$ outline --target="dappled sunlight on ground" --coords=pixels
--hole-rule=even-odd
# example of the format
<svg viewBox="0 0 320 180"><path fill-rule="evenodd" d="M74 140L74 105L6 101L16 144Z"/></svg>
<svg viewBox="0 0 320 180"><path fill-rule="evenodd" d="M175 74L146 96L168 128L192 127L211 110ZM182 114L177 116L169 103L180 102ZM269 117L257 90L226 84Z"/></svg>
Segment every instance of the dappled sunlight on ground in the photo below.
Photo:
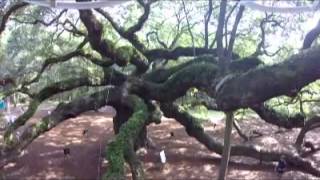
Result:
<svg viewBox="0 0 320 180"><path fill-rule="evenodd" d="M96 112L91 111L83 114L78 117L69 119L38 138L26 149L21 157L7 164L2 168L6 179L96 179L102 175L107 169L109 165L107 160L102 158L106 144L114 139L112 127L112 118L115 114L114 110L107 107ZM220 155L210 152L193 138L188 136L182 126L174 120L164 118L160 125L153 124L148 127L149 136L156 146L157 150L151 150L141 149L138 153L139 158L143 161L147 179L190 179L199 180L214 179L217 177L220 161ZM268 148L279 149L281 148L290 149L293 141L296 137L298 133L297 129L277 133L278 127L268 125L259 120L253 119L239 122L244 132L248 133L251 130L257 130L265 135L259 138L255 138L250 142L244 142L234 130L232 134L232 142L238 144L248 143L249 144L256 144ZM252 158L242 157L236 156L231 158L230 166L228 174L228 179L246 179L250 180L263 179L279 179L274 172L274 164L270 163L265 163L261 164L256 160ZM204 123L205 131L213 137L218 138L223 138L224 119L215 120L220 123L214 126L213 122ZM317 179L312 176L296 171L291 170L285 173L282 179ZM315 130L307 134L307 139L312 140L318 148L320 145L320 140L318 137L319 130ZM161 163L159 154L161 150L165 150L167 161L164 167ZM320 153L316 153L307 158L316 160L320 168ZM47 110L38 112L33 121L46 115ZM65 157L63 151L65 147L70 148L71 156ZM130 178L129 168L126 164L126 175L129 180ZM85 128L89 131L84 137L82 133Z"/></svg>
<svg viewBox="0 0 320 180"><path fill-rule="evenodd" d="M106 144L106 138L113 136L112 125L112 113L108 112L101 112L97 113L93 112L87 112L78 117L70 119L60 124L48 132L40 136L26 149L24 155L17 160L6 165L4 170L6 179L21 179L22 177L28 179L61 179L62 177L65 179L80 179L78 178L92 179L92 177L98 177L98 172L99 160L104 152L104 148ZM70 148L71 157L65 157L63 151L65 147ZM45 112L41 111L37 113L36 117L40 118L46 115ZM85 128L89 131L84 137L82 133Z"/></svg>

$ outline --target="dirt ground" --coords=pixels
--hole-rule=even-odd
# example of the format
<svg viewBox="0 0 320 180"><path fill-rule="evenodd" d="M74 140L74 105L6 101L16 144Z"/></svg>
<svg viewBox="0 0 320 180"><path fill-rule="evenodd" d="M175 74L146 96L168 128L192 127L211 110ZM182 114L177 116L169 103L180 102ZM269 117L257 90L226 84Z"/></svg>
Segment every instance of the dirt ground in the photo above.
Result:
<svg viewBox="0 0 320 180"><path fill-rule="evenodd" d="M102 174L106 172L108 163L103 160L104 150L108 142L112 140L113 136L112 125L112 117L115 113L113 109L106 107L97 112L87 112L78 117L67 120L48 132L39 137L28 146L21 157L12 161L4 166L0 171L3 179L67 179L100 179ZM149 136L157 146L158 150L139 151L139 156L144 163L147 179L180 179L184 180L189 179L215 179L217 176L220 159L219 155L210 152L193 138L189 137L185 132L183 127L175 121L171 119L164 119L160 125L152 125L148 127ZM296 137L298 130L286 131L282 133L276 133L278 128L267 124L253 118L249 120L241 121L240 124L245 130L256 130L264 133L264 136L254 139L250 143L255 143L270 148L290 148L290 144ZM277 175L273 172L274 164L259 164L255 159L240 157L232 157L228 174L228 179L278 179ZM211 123L205 123L205 130L214 137L223 137L223 120L217 120L221 123L214 128ZM320 179L300 172L291 170L285 173L281 179ZM319 147L320 141L317 135L320 131L315 130L307 135L307 139L312 139ZM162 170L159 155L159 150L164 150L167 158L167 163ZM47 113L48 109L41 109L31 121L35 121ZM316 153L309 157L316 161L318 166L320 166L320 153ZM233 137L233 143L244 143L234 130ZM71 157L65 157L63 153L64 146L70 148L71 153ZM83 129L88 129L88 133L85 137L82 134ZM131 180L129 171L126 176ZM174 132L174 136L170 137L170 132Z"/></svg>

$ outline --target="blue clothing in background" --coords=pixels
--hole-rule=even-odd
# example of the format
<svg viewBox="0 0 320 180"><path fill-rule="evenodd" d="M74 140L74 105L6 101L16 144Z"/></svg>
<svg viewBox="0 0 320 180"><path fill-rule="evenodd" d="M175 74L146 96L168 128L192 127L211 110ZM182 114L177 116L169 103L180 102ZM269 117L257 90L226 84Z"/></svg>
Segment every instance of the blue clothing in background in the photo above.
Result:
<svg viewBox="0 0 320 180"><path fill-rule="evenodd" d="M0 100L0 110L2 110L6 109L6 104L4 100Z"/></svg>

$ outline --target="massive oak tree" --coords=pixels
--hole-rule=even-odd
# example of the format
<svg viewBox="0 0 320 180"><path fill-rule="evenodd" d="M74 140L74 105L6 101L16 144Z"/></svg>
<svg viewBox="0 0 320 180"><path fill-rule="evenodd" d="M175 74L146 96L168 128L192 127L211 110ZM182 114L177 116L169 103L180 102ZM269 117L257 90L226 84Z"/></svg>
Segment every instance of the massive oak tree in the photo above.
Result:
<svg viewBox="0 0 320 180"><path fill-rule="evenodd" d="M2 88L1 97L7 97L17 93L24 94L29 98L28 109L7 128L4 137L5 143L1 148L1 160L5 159L18 153L40 135L60 123L84 112L97 109L106 105L112 105L118 113L114 118L114 130L117 135L114 141L108 144L106 156L110 163L110 167L104 177L108 179L124 179L125 163L129 164L134 179L143 179L144 175L143 165L135 153L140 147L148 145L147 126L152 123L160 123L162 115L176 119L185 129L189 136L194 137L211 151L224 155L219 178L223 180L228 165L229 155L253 157L263 162L275 162L283 155L290 166L304 172L320 177L320 170L310 161L299 156L299 152L304 136L308 131L318 127L318 116L310 118L303 114L282 114L267 103L270 99L285 96L293 99L299 96L303 89L320 78L320 47L311 45L316 41L318 27L310 31L295 53L291 51L285 51L283 47L273 54L268 51L268 36L279 29L286 31L288 37L295 35L293 23L299 23L297 19L291 19L291 25L285 24L285 18L278 14L260 13L253 22L247 22L255 12L233 2L208 0L199 2L179 1L174 4L175 10L174 16L169 18L170 23L166 24L164 18L158 15L168 13L165 8L167 1L146 0L138 0L133 4L125 6L130 16L114 19L110 9L56 10L45 9L18 2L9 3L2 11L0 27L1 38L7 34L24 38L35 32L51 34L51 45L40 44L44 49L41 55L35 54L28 56L30 63L42 57L41 65L33 72L6 76L0 75ZM296 143L297 151L273 150L246 144L236 146L230 142L230 134L233 122L233 113L240 109L251 109L265 122L289 129L303 128ZM227 118L224 142L206 133L199 122L186 108L188 104L200 104L212 110L224 112ZM61 102L52 113L34 124L25 124L36 112L41 103L64 93L76 91L85 87L96 88L100 90L74 98L68 102ZM98 68L100 73L81 73L76 77L69 74L68 78L57 79L51 83L43 83L42 79L46 78L53 72L51 67L71 61L77 61L85 66ZM180 101L189 91L196 89L201 95L192 97L190 101ZM58 54L53 52L63 43L70 48ZM272 64L264 64L264 57L278 61ZM20 27L27 27L25 34L18 34ZM47 43L49 37L37 37ZM189 4L196 5L196 11L192 11ZM29 49L30 54L39 52L35 50ZM200 21L193 20L200 17L205 19ZM18 131L21 126L25 126L22 132ZM68 35L72 39L71 44L67 39ZM7 33L4 28L10 28ZM21 43L17 37L16 43ZM308 118L312 119L305 124ZM259 36L255 37L258 31Z"/></svg>

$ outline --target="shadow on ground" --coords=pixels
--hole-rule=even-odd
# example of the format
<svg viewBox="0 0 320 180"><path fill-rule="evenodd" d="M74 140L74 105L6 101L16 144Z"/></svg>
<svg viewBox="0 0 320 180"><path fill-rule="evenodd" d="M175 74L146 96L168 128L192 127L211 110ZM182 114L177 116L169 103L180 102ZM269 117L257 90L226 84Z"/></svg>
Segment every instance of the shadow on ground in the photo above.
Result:
<svg viewBox="0 0 320 180"><path fill-rule="evenodd" d="M106 172L108 164L103 159L104 150L108 142L112 140L113 136L112 125L112 116L116 113L110 108L105 108L98 112L87 112L76 118L70 119L60 124L55 128L39 137L28 146L21 158L15 160L7 164L3 168L0 172L4 179L94 179L100 179L102 174ZM175 121L171 119L164 119L160 125L152 125L148 127L149 135L158 148L157 150L139 151L139 157L144 163L147 179L215 179L217 176L220 159L219 155L210 152L202 145L185 133L184 128ZM228 179L278 179L277 175L273 172L274 164L260 164L255 159L240 157L232 157L228 175ZM251 120L241 121L240 124L247 133L251 128L266 134L264 136L253 140L252 142L271 148L290 148L290 144L297 135L298 130L287 131L280 134L274 133L279 129L252 118ZM223 125L219 124L214 128L212 124L206 122L205 130L214 137L223 138ZM318 179L314 177L297 171L291 170L285 173L282 179ZM159 154L159 150L165 150L167 158L167 163L162 169ZM320 145L320 141L317 137L318 130L307 134L307 139L312 139L316 144ZM236 132L233 132L233 143L243 143L243 140L238 136ZM71 155L66 158L62 152L65 147L70 148ZM309 157L318 162L320 167L320 152ZM44 112L38 112L33 121L46 114ZM85 137L82 134L83 129L88 129L88 133ZM131 178L129 171L127 171L127 178ZM175 134L171 137L170 132Z"/></svg>

